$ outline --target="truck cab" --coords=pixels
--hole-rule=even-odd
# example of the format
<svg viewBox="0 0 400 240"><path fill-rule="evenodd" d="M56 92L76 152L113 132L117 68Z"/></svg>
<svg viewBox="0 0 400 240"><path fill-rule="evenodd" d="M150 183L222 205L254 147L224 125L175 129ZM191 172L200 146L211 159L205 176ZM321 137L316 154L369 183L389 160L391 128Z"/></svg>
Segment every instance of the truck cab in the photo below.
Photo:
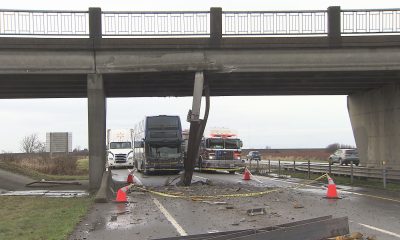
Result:
<svg viewBox="0 0 400 240"><path fill-rule="evenodd" d="M134 153L132 137L133 137L133 130L129 129L119 129L121 130L107 129L107 165L109 168L124 167L134 167Z"/></svg>

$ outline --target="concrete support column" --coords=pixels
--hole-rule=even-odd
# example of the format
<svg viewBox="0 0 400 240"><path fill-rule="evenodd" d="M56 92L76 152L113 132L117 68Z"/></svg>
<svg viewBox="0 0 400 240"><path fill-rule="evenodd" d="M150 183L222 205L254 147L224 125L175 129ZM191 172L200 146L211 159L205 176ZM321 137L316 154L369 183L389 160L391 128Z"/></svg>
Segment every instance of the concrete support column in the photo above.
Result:
<svg viewBox="0 0 400 240"><path fill-rule="evenodd" d="M328 7L327 11L328 17L328 33L329 45L332 47L337 47L341 46L342 41L341 36L341 10L340 6L330 6L332 7Z"/></svg>
<svg viewBox="0 0 400 240"><path fill-rule="evenodd" d="M88 112L89 156L89 181L90 189L98 189L100 185L103 173L105 169L106 145L105 138L106 140L106 102L103 79L101 74L88 74L87 79Z"/></svg>
<svg viewBox="0 0 400 240"><path fill-rule="evenodd" d="M216 47L220 46L222 38L222 8L217 7L213 7L211 8L210 9L210 44L211 46Z"/></svg>
<svg viewBox="0 0 400 240"><path fill-rule="evenodd" d="M353 130L360 157L361 164L370 167L384 167L400 169L400 84L388 86L382 88L360 93L354 94L348 96L348 109Z"/></svg>

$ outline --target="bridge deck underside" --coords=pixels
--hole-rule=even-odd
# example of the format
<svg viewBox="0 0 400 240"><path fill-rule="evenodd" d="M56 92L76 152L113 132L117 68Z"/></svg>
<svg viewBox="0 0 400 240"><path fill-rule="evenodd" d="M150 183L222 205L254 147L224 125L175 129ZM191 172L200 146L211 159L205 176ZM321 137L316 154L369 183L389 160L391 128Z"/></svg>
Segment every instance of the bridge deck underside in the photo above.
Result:
<svg viewBox="0 0 400 240"><path fill-rule="evenodd" d="M212 96L249 96L272 95L345 95L377 88L400 82L400 71L364 71L360 72L309 72L251 73L221 73L205 72L205 78L210 86ZM153 72L147 73L104 74L106 97L142 97L191 96L193 91L194 72ZM87 79L85 74L65 74L61 75L49 74L25 74L19 75L0 75L0 98L82 98L87 97Z"/></svg>

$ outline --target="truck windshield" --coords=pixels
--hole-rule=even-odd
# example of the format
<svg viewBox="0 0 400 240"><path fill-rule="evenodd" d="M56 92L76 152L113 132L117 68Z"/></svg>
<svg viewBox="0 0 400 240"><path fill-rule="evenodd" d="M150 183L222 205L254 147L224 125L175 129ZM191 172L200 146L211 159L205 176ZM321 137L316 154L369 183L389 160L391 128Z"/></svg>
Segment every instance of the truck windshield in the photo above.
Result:
<svg viewBox="0 0 400 240"><path fill-rule="evenodd" d="M179 117L173 116L159 116L155 117L148 117L147 122L147 128L150 129L179 129L180 124L179 123Z"/></svg>
<svg viewBox="0 0 400 240"><path fill-rule="evenodd" d="M149 145L149 147L147 149L149 156L155 158L177 158L181 156L180 151L180 145L165 146L155 145Z"/></svg>
<svg viewBox="0 0 400 240"><path fill-rule="evenodd" d="M208 139L206 143L207 147L206 145L207 148L216 149L239 149L240 147L240 140L238 139Z"/></svg>
<svg viewBox="0 0 400 240"><path fill-rule="evenodd" d="M239 149L240 147L240 141L237 139L226 139L225 142L225 149Z"/></svg>
<svg viewBox="0 0 400 240"><path fill-rule="evenodd" d="M131 143L129 142L111 142L110 145L110 149L127 149L131 148Z"/></svg>
<svg viewBox="0 0 400 240"><path fill-rule="evenodd" d="M223 149L224 147L224 140L222 139L208 139L207 143L207 147L213 149Z"/></svg>

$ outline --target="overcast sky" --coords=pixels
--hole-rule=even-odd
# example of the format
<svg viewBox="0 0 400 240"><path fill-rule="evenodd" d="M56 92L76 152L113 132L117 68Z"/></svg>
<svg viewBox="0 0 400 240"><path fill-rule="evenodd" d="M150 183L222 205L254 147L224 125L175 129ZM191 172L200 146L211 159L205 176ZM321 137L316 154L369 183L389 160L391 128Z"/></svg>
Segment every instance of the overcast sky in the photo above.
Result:
<svg viewBox="0 0 400 240"><path fill-rule="evenodd" d="M346 96L267 96L263 97L211 97L211 108L208 127L227 127L236 130L241 137L246 148L263 148L267 146L274 148L296 148L325 147L329 144L336 142L355 145L346 105ZM87 99L29 99L27 100L0 100L0 151L19 151L21 139L26 135L33 133L38 133L41 139L45 142L45 133L52 131L72 131L73 147L79 146L83 148L88 146L87 129ZM123 10L127 11L148 10L207 10L211 7L221 7L225 10L312 10L325 9L329 6L340 6L344 9L387 8L394 8L399 7L398 1L387 0L373 1L332 1L314 0L306 1L282 0L278 1L242 0L226 0L214 1L208 0L194 1L184 0L176 1L172 0L152 1L117 0L99 1L71 0L67 1L29 0L0 1L0 9L73 10L85 10L91 7L100 7L104 10ZM185 121L187 112L191 107L191 98L120 98L107 100L107 128L131 128L146 115L168 114L181 116L184 128L189 126Z"/></svg>

